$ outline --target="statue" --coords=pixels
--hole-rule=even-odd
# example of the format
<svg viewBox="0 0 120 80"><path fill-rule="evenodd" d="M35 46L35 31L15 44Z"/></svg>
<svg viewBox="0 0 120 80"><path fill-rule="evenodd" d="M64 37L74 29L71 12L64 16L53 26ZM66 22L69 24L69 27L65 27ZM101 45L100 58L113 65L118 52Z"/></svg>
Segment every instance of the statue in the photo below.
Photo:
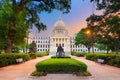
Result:
<svg viewBox="0 0 120 80"><path fill-rule="evenodd" d="M60 44L57 49L56 57L64 57L64 50Z"/></svg>

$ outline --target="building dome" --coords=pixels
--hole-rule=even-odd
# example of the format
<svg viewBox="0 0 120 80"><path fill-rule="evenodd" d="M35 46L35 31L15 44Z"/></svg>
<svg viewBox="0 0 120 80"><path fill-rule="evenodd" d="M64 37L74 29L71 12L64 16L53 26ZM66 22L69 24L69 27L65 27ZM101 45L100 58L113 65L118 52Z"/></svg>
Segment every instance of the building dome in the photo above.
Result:
<svg viewBox="0 0 120 80"><path fill-rule="evenodd" d="M60 15L57 22L54 24L54 27L52 31L52 35L50 36L69 36L68 33L68 31L65 24L62 20L61 15Z"/></svg>
<svg viewBox="0 0 120 80"><path fill-rule="evenodd" d="M64 22L63 22L60 14L58 21L54 24L54 29L52 30L66 30L66 26Z"/></svg>

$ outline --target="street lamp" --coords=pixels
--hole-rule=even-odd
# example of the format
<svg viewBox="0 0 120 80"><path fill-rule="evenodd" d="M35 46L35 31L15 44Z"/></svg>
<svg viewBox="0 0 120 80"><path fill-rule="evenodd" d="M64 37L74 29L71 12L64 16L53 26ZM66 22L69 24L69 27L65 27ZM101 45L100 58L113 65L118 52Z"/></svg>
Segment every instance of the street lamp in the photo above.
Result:
<svg viewBox="0 0 120 80"><path fill-rule="evenodd" d="M89 31L88 29L86 32L87 35L90 35L91 33L90 29Z"/></svg>
<svg viewBox="0 0 120 80"><path fill-rule="evenodd" d="M92 44L92 51L94 54L94 50L93 41L93 32L91 30L87 30L85 33L89 36Z"/></svg>

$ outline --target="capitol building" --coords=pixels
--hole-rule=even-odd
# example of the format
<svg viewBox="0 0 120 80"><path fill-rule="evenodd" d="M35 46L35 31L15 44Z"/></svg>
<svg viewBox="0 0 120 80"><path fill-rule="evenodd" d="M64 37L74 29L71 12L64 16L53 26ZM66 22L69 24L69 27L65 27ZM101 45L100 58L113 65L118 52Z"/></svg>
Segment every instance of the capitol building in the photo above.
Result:
<svg viewBox="0 0 120 80"><path fill-rule="evenodd" d="M54 25L52 32L50 35L51 36L41 36L40 33L32 33L32 36L30 36L32 39L33 42L34 40L37 46L37 52L41 52L50 51L51 56L52 55L56 54L57 50L57 48L60 44L63 48L65 53L68 54L72 54L70 53L71 51L78 52L88 52L88 50L84 45L80 45L82 44L76 46L74 43L75 35L72 37L71 38L68 32L67 27L63 21L61 16L59 16L58 20ZM99 49L94 47L94 52L100 52L100 51ZM89 50L92 51L92 50L93 49Z"/></svg>

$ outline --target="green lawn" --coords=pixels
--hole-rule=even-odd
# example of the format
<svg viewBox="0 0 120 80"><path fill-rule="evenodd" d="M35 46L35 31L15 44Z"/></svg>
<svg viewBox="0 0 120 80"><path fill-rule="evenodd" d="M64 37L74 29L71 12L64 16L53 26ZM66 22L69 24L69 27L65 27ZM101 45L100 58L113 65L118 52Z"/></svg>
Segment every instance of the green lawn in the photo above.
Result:
<svg viewBox="0 0 120 80"><path fill-rule="evenodd" d="M68 58L53 58L49 59L39 62L36 64L36 68L37 72L86 72L87 70L87 65L84 63L74 59Z"/></svg>

